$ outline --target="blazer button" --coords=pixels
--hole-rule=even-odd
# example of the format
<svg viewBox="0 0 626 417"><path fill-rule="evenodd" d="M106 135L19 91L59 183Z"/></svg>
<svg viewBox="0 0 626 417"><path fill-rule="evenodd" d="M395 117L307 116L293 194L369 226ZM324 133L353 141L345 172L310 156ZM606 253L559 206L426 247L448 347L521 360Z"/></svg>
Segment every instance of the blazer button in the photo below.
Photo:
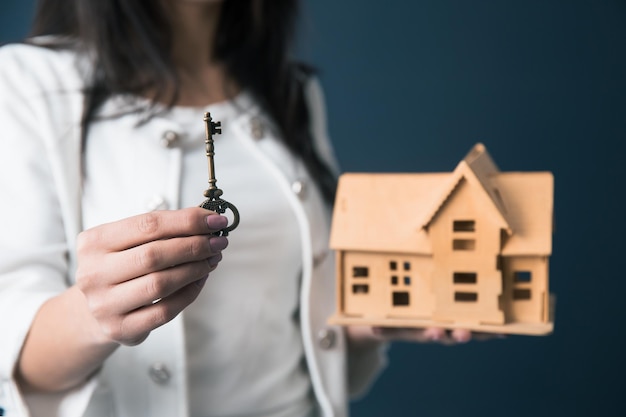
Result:
<svg viewBox="0 0 626 417"><path fill-rule="evenodd" d="M325 260L329 254L329 251L327 250L313 256L313 267L316 268L322 264Z"/></svg>
<svg viewBox="0 0 626 417"><path fill-rule="evenodd" d="M255 116L250 119L250 125L251 133L252 137L256 140L259 140L263 138L265 134L265 130L263 124L261 120L258 116Z"/></svg>
<svg viewBox="0 0 626 417"><path fill-rule="evenodd" d="M336 339L336 332L332 329L326 328L318 331L318 343L320 348L326 350L330 349L335 345Z"/></svg>
<svg viewBox="0 0 626 417"><path fill-rule="evenodd" d="M302 200L306 197L307 189L307 185L305 181L301 180L296 180L291 184L291 188L294 193Z"/></svg>
<svg viewBox="0 0 626 417"><path fill-rule="evenodd" d="M174 131L168 130L163 133L162 137L160 142L162 146L166 148L170 148L174 146L178 143L180 139L180 135Z"/></svg>
<svg viewBox="0 0 626 417"><path fill-rule="evenodd" d="M171 374L167 366L160 362L156 362L150 367L149 371L149 375L152 381L157 384L162 385L166 384L171 378Z"/></svg>

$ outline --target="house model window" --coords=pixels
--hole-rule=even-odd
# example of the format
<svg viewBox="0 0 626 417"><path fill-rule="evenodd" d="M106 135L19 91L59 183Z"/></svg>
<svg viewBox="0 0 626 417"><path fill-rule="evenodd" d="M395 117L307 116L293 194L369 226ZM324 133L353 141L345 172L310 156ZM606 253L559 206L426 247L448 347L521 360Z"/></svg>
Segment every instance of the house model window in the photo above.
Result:
<svg viewBox="0 0 626 417"><path fill-rule="evenodd" d="M473 220L455 220L453 223L453 231L456 232L474 232L475 230L475 221Z"/></svg>
<svg viewBox="0 0 626 417"><path fill-rule="evenodd" d="M393 295L393 305L396 306L408 306L409 304L409 293L407 292L394 292Z"/></svg>
<svg viewBox="0 0 626 417"><path fill-rule="evenodd" d="M551 333L553 326L548 280L548 263L552 246L553 176L548 172L500 172L483 145L478 143L451 173L405 173L401 174L347 173L340 178L332 224L330 244L337 254L337 312L329 321L343 325L360 324L381 326L465 328L480 331L538 335ZM379 208L371 204L372 193L394 212L373 224L370 220Z"/></svg>
<svg viewBox="0 0 626 417"><path fill-rule="evenodd" d="M356 277L360 277L367 278L369 274L369 270L368 267L362 267L356 266L354 267L353 268L353 277L358 278Z"/></svg>

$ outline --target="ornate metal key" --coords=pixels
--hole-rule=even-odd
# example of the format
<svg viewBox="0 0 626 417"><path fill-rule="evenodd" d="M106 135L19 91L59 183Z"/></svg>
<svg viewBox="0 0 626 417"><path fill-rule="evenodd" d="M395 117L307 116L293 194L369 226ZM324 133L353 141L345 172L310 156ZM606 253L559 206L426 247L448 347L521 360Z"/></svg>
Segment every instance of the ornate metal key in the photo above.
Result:
<svg viewBox="0 0 626 417"><path fill-rule="evenodd" d="M209 173L209 188L203 193L207 199L199 206L201 207L222 214L229 208L232 212L234 217L232 223L215 234L219 236L227 236L229 232L235 229L239 223L239 213L236 207L231 203L220 198L224 191L216 187L216 182L214 164L214 147L213 134L221 134L221 122L213 122L210 113L206 112L203 119L205 123L206 133L205 146L208 163Z"/></svg>

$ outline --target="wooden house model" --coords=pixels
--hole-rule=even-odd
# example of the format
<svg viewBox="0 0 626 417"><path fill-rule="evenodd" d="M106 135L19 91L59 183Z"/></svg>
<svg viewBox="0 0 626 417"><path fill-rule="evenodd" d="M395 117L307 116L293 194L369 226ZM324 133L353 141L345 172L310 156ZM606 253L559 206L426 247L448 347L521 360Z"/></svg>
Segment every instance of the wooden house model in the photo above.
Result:
<svg viewBox="0 0 626 417"><path fill-rule="evenodd" d="M549 172L500 172L483 145L478 143L451 173L349 173L341 175L333 215L330 245L337 253L337 312L329 321L336 324L364 324L381 326L465 328L478 331L536 335L551 333L553 326L548 280L553 228L553 175Z"/></svg>

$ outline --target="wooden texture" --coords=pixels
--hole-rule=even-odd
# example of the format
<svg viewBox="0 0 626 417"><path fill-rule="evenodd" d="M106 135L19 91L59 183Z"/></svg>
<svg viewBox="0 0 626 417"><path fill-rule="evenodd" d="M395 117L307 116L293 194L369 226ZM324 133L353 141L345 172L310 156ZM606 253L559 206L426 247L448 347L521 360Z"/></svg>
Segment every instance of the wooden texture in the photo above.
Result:
<svg viewBox="0 0 626 417"><path fill-rule="evenodd" d="M367 324L381 326L466 328L479 331L521 334L549 334L553 328L548 279L552 240L553 192L553 175L548 172L500 172L483 145L477 143L452 173L348 173L341 176L333 215L330 245L337 253L337 312L330 322L341 324Z"/></svg>

